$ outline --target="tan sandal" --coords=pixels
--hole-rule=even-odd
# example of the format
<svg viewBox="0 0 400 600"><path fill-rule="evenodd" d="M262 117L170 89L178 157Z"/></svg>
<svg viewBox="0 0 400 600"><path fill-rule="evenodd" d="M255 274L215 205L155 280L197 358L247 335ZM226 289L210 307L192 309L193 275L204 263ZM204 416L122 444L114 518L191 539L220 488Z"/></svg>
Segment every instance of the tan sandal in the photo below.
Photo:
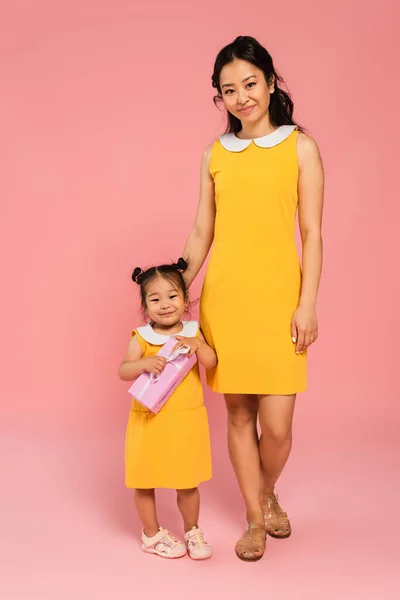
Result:
<svg viewBox="0 0 400 600"><path fill-rule="evenodd" d="M266 503L263 503L264 513L265 511L264 518L267 532L272 538L283 539L288 538L291 534L291 525L287 513L283 511L279 504L277 495L273 494L267 497Z"/></svg>
<svg viewBox="0 0 400 600"><path fill-rule="evenodd" d="M254 562L260 560L264 555L266 544L266 529L265 525L254 523L250 523L246 531L237 543L235 549L237 557L243 561Z"/></svg>

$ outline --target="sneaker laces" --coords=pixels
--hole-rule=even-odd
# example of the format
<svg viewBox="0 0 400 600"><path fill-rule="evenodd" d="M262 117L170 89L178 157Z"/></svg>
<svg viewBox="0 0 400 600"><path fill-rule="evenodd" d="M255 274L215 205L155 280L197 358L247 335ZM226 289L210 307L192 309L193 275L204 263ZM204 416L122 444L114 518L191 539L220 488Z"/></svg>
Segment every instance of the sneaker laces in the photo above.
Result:
<svg viewBox="0 0 400 600"><path fill-rule="evenodd" d="M194 546L198 545L200 546L204 545L208 545L208 542L205 540L203 532L199 530L195 533L189 536L189 538L188 542L190 546Z"/></svg>
<svg viewBox="0 0 400 600"><path fill-rule="evenodd" d="M167 548L172 550L175 547L179 545L179 541L174 538L171 535L167 530L163 530L165 531L165 535L155 544L155 548L156 550L159 545L163 548L161 549Z"/></svg>

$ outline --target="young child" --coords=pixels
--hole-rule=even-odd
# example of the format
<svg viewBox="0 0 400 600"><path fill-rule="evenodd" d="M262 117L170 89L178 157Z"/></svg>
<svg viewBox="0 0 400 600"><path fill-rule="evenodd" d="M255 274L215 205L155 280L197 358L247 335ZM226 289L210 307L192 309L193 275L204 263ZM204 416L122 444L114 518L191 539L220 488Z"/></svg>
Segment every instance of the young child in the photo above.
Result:
<svg viewBox="0 0 400 600"><path fill-rule="evenodd" d="M132 381L144 372L160 374L167 361L157 354L169 337L174 336L178 341L176 347L184 345L190 347L190 355L196 353L198 362L181 382L157 416L151 413L134 399L130 413L126 438L126 486L134 489L135 504L143 525L141 550L166 558L180 558L188 552L191 559L200 560L211 557L212 550L198 524L200 501L198 486L201 482L211 479L211 456L207 413L203 401L202 383L200 379L198 363L207 369L213 369L217 363L216 352L206 344L197 322L181 320L189 302L188 293L182 274L188 268L186 263L181 257L176 264L153 267L143 272L137 267L131 277L140 287L142 306L150 324L133 330L127 353L120 366L119 373L121 380ZM156 514L155 488L171 488L177 490L177 502L184 522L185 544L175 539L167 530L160 527Z"/></svg>

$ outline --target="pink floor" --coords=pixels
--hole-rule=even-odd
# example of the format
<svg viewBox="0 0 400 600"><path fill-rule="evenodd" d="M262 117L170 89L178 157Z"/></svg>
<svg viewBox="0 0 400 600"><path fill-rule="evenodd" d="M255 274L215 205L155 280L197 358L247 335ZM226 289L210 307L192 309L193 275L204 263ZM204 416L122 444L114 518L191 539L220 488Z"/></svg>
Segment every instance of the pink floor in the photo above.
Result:
<svg viewBox="0 0 400 600"><path fill-rule="evenodd" d="M1 436L1 460L2 484L1 505L0 600L28 599L59 600L118 598L153 598L194 600L211 596L232 599L271 598L278 600L348 600L394 600L400 597L398 536L400 527L396 516L400 502L399 463L397 440L351 444L349 439L338 445L331 440L317 441L308 434L297 440L295 449L280 486L284 506L291 515L294 533L287 541L268 540L268 550L263 560L254 564L245 564L236 559L233 548L243 526L240 498L224 450L215 456L214 482L203 487L202 524L214 546L215 555L209 562L195 563L186 558L171 562L141 554L138 541L139 526L131 505L131 495L123 486L123 440L115 434L88 439L65 438L59 444L32 425L32 431L11 432ZM172 492L160 493L160 516L163 524L179 535L180 523Z"/></svg>

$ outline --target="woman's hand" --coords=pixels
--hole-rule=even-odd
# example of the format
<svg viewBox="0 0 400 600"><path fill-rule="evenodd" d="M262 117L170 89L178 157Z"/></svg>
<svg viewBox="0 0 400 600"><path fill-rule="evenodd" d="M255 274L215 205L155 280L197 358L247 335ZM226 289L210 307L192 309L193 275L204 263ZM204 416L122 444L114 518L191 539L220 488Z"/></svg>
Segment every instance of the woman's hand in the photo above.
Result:
<svg viewBox="0 0 400 600"><path fill-rule="evenodd" d="M200 347L201 343L199 339L200 338L195 337L187 338L189 337L177 336L173 336L179 341L176 345L173 350L174 351L181 347L186 346L190 348L190 350L188 354L188 357L190 357L198 351Z"/></svg>
<svg viewBox="0 0 400 600"><path fill-rule="evenodd" d="M292 340L296 345L296 354L303 353L305 349L315 342L318 336L318 322L314 306L301 305L300 304L294 314L292 320L291 326Z"/></svg>

